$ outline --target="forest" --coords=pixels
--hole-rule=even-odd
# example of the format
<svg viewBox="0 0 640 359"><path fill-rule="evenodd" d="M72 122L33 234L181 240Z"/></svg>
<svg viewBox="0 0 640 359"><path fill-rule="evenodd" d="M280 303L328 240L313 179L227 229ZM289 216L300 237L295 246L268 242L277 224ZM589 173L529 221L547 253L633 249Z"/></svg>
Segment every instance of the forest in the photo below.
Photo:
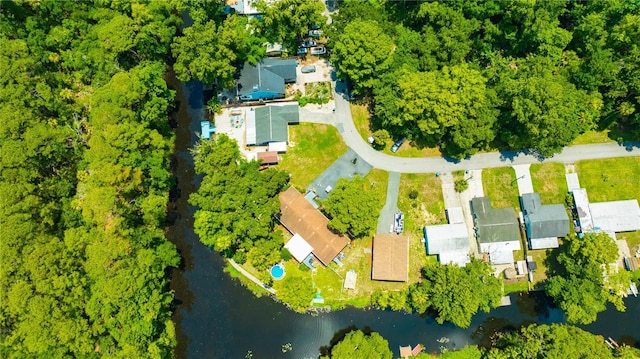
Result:
<svg viewBox="0 0 640 359"><path fill-rule="evenodd" d="M173 108L174 93L165 82L170 46L179 28L184 4L170 1L134 2L109 1L89 2L62 1L22 2L3 1L0 5L0 140L2 154L0 168L2 240L0 244L0 357L88 358L109 356L116 358L171 358L176 341L174 327L171 319L173 295L168 288L167 269L177 265L180 259L174 246L164 237L165 215L173 178L169 169L174 137L168 114Z"/></svg>
<svg viewBox="0 0 640 359"><path fill-rule="evenodd" d="M371 131L386 130L395 137L405 136L419 147L439 147L444 154L457 158L464 158L480 151L493 150L529 150L543 157L551 156L573 141L578 135L590 130L610 130L609 136L616 141L637 140L640 134L640 3L631 1L574 1L570 0L540 1L461 0L441 1L370 1L344 0L328 31L332 52L330 57L339 78L349 80L352 90L368 105L373 117Z"/></svg>

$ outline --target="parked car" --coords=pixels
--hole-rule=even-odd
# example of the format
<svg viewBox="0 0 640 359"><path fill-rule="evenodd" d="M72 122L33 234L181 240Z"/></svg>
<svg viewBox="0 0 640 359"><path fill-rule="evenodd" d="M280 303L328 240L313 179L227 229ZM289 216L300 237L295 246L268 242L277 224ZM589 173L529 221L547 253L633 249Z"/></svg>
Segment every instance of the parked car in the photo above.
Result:
<svg viewBox="0 0 640 359"><path fill-rule="evenodd" d="M299 47L297 51L297 55L306 55L308 50L307 48Z"/></svg>
<svg viewBox="0 0 640 359"><path fill-rule="evenodd" d="M302 40L300 44L300 47L307 48L311 48L317 45L317 43L315 40L311 39L306 39L308 40Z"/></svg>
<svg viewBox="0 0 640 359"><path fill-rule="evenodd" d="M314 29L316 30L309 30L308 32L308 36L315 38L319 38L321 37L323 33L322 30Z"/></svg>
<svg viewBox="0 0 640 359"><path fill-rule="evenodd" d="M403 137L399 139L392 145L391 150L391 152L395 153L395 152L399 151L398 150L402 145L405 141L406 139L407 138Z"/></svg>
<svg viewBox="0 0 640 359"><path fill-rule="evenodd" d="M305 74L308 73L312 73L316 72L316 68L315 65L309 65L301 67L301 73Z"/></svg>
<svg viewBox="0 0 640 359"><path fill-rule="evenodd" d="M326 48L323 46L319 46L317 47L313 47L311 48L309 53L312 55L321 55L326 54Z"/></svg>

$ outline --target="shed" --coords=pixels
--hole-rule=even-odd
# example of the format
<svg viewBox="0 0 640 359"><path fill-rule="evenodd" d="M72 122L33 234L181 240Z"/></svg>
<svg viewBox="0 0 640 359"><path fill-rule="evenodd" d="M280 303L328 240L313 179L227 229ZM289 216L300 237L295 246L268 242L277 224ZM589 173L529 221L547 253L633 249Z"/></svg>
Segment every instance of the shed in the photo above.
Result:
<svg viewBox="0 0 640 359"><path fill-rule="evenodd" d="M343 286L344 289L355 289L356 287L356 282L357 276L356 272L352 269L346 273L346 274Z"/></svg>
<svg viewBox="0 0 640 359"><path fill-rule="evenodd" d="M472 199L471 206L474 217L474 221L476 228L476 234L481 252L488 253L491 262L495 264L500 264L513 263L513 250L521 250L519 225L514 208L492 208L489 197L477 197Z"/></svg>
<svg viewBox="0 0 640 359"><path fill-rule="evenodd" d="M409 237L403 235L389 234L376 234L373 239L372 280L395 281L399 281L404 282L408 280L409 250Z"/></svg>
<svg viewBox="0 0 640 359"><path fill-rule="evenodd" d="M268 151L266 152L258 152L257 155L257 160L264 164L264 165L277 164L279 160L278 157L278 152Z"/></svg>
<svg viewBox="0 0 640 359"><path fill-rule="evenodd" d="M328 219L320 212L299 192L293 187L279 194L280 206L281 212L279 218L280 221L287 230L293 234L297 233L313 247L313 253L324 266L328 265L344 248L349 243L349 239L342 235L332 232L328 227Z"/></svg>
<svg viewBox="0 0 640 359"><path fill-rule="evenodd" d="M564 206L560 204L555 204L541 205L540 193L527 193L520 197L521 206L524 218L524 222L530 249L558 248L558 237L565 237L569 232L569 218L566 210Z"/></svg>

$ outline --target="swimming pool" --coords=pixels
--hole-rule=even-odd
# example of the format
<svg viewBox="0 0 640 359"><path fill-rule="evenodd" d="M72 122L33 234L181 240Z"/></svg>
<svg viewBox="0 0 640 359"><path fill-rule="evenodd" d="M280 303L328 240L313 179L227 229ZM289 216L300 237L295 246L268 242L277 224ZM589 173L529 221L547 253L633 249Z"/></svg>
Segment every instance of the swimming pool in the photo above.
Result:
<svg viewBox="0 0 640 359"><path fill-rule="evenodd" d="M270 273L272 277L276 280L280 280L281 279L285 276L285 272L284 267L280 264L276 264L278 265L275 265L270 269Z"/></svg>

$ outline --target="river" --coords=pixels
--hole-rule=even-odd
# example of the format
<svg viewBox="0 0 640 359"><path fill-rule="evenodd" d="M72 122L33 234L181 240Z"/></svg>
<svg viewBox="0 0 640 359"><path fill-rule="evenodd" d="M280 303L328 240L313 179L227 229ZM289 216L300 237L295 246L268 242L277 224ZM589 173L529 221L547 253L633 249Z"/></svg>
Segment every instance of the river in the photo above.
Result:
<svg viewBox="0 0 640 359"><path fill-rule="evenodd" d="M168 82L177 92L178 110L173 116L176 136L174 155L172 163L178 186L172 192L172 200L169 211L170 224L166 235L177 247L182 258L182 265L171 273L171 289L175 291L175 306L174 319L178 341L176 358L243 358L251 350L256 358L317 358L321 351L347 330L354 327L378 332L388 340L392 351L397 357L399 345L424 344L429 352L438 352L442 345L450 349L485 343L495 330L516 327L530 323L555 323L564 321L562 311L551 308L545 296L512 295L512 306L498 308L475 316L469 329L460 329L450 324L438 325L432 317L388 311L350 309L313 316L294 313L267 297L257 298L223 272L224 263L222 258L200 243L193 230L193 214L195 209L187 203L189 194L197 189L198 177L194 174L193 161L189 150L197 140L196 134L200 129L199 121L204 118L202 84L194 81L182 84L169 74ZM627 311L621 314L611 307L599 315L596 323L583 328L593 333L612 337L620 342L640 347L640 298L631 297L626 300ZM292 343L292 351L283 354L280 347L286 343ZM441 344L437 340L443 337L449 338L449 342Z"/></svg>

